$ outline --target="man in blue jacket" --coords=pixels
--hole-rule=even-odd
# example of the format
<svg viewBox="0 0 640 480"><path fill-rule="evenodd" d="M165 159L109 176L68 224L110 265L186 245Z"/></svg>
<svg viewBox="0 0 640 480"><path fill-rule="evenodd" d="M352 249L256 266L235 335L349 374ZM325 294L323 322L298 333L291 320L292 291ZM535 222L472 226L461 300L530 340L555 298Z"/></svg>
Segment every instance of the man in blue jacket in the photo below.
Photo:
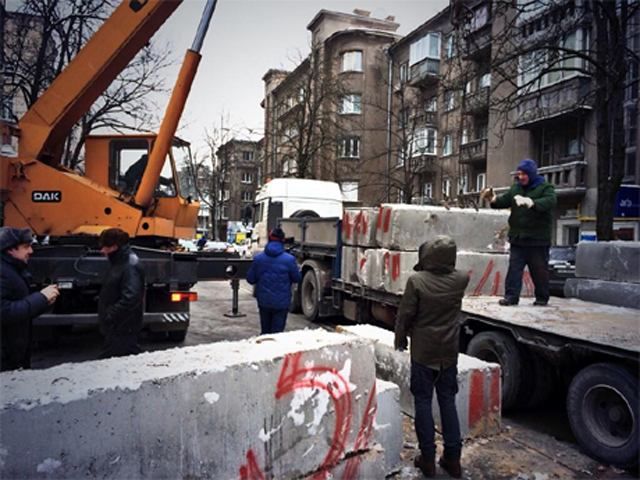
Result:
<svg viewBox="0 0 640 480"><path fill-rule="evenodd" d="M30 292L30 275L27 271L27 264L32 253L32 235L29 229L21 229L3 226L0 230L0 249L1 253L0 286L1 357L0 370L4 371L22 368L31 368L31 342L32 320L46 311L55 301L59 294L57 285L50 285L38 292Z"/></svg>
<svg viewBox="0 0 640 480"><path fill-rule="evenodd" d="M255 257L247 275L247 281L256 287L255 295L258 303L261 325L261 334L278 333L284 331L288 312L291 300L291 287L293 283L300 283L301 275L294 256L284 251L284 244L285 235L282 229L276 228L269 234L269 240L264 251Z"/></svg>

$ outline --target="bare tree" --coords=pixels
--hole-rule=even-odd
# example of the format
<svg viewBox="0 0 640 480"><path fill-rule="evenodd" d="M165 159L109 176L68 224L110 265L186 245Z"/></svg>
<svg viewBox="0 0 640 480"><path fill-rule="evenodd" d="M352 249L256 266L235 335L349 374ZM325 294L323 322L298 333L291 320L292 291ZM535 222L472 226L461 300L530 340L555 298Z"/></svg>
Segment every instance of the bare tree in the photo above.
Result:
<svg viewBox="0 0 640 480"><path fill-rule="evenodd" d="M8 12L5 36L5 59L6 71L3 94L10 98L17 97L23 100L28 109L86 43L92 35L113 10L116 4L113 0L25 0L17 12ZM149 130L154 120L153 94L165 91L162 75L163 70L171 64L171 51L167 48L159 49L151 42L136 57L86 113L74 127L66 142L62 162L68 168L78 168L82 162L82 152L85 136L98 129L108 129L120 132L126 130Z"/></svg>
<svg viewBox="0 0 640 480"><path fill-rule="evenodd" d="M596 211L596 227L598 240L613 240L613 221L615 197L623 180L625 157L624 108L625 91L639 80L628 75L628 66L639 62L638 52L629 47L627 40L628 28L637 26L640 3L634 0L593 0L550 2L546 0L495 0L493 4L495 22L502 26L499 34L493 31L491 62L492 81L491 110L503 132L531 110L542 111L548 107L549 97L545 97L543 87L556 81L573 75L591 79L587 88L578 88L572 105L592 107L595 115L598 183L598 197ZM474 36L470 34L474 26L474 12L465 7L465 1L454 2L453 20L462 46L475 49Z"/></svg>

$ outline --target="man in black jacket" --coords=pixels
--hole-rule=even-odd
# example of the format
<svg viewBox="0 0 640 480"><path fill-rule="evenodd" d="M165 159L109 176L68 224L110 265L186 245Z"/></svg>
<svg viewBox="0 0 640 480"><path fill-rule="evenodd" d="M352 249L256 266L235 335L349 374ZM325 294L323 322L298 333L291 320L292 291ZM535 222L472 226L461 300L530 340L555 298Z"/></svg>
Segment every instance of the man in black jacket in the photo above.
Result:
<svg viewBox="0 0 640 480"><path fill-rule="evenodd" d="M464 293L469 281L467 273L455 269L457 251L455 242L450 237L442 235L420 246L418 264L413 268L417 272L408 279L400 304L395 329L395 348L403 351L407 346L407 334L411 339L411 372L410 387L415 403L415 427L421 453L413 463L428 477L435 476L435 462L434 423L432 415L432 397L435 388L440 409L444 443L444 453L439 462L440 466L456 479L462 476L460 461L462 444L458 417L454 398L458 391L457 370L460 324L458 320Z"/></svg>
<svg viewBox="0 0 640 480"><path fill-rule="evenodd" d="M9 227L1 227L0 232L0 249L1 253L0 286L1 357L0 370L4 371L22 368L30 368L31 362L31 340L32 320L46 311L48 307L54 303L59 294L57 286L51 284L38 292L31 293L29 288L30 276L27 270L27 264L32 253L32 232L28 229L20 229Z"/></svg>
<svg viewBox="0 0 640 480"><path fill-rule="evenodd" d="M98 313L101 331L104 336L104 343L100 358L105 358L123 356L140 353L141 349L138 344L138 336L142 326L145 289L144 273L140 265L139 259L136 254L132 252L129 243L129 235L124 231L118 228L110 228L101 233L99 241L101 252L109 259L110 267L104 278L99 297Z"/></svg>

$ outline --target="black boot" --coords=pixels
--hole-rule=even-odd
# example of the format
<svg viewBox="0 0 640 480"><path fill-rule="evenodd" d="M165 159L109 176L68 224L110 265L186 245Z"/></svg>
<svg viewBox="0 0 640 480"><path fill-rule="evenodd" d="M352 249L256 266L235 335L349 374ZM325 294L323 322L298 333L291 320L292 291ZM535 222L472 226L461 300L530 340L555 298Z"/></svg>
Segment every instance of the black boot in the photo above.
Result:
<svg viewBox="0 0 640 480"><path fill-rule="evenodd" d="M458 459L449 459L444 456L440 458L439 463L440 467L446 471L451 477L456 478L462 478L462 471L459 457Z"/></svg>
<svg viewBox="0 0 640 480"><path fill-rule="evenodd" d="M420 469L424 476L428 478L431 478L435 476L436 470L435 463L435 459L431 459L430 461L426 460L422 455L418 455L414 460L414 466L419 469Z"/></svg>

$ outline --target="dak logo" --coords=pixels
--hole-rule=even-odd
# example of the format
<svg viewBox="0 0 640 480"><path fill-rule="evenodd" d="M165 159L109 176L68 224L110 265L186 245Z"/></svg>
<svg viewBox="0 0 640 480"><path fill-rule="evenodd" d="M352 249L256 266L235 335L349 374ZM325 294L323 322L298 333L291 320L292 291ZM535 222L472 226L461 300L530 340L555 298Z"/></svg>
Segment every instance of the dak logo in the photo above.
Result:
<svg viewBox="0 0 640 480"><path fill-rule="evenodd" d="M61 191L32 191L32 201L42 203L56 203L61 202Z"/></svg>

